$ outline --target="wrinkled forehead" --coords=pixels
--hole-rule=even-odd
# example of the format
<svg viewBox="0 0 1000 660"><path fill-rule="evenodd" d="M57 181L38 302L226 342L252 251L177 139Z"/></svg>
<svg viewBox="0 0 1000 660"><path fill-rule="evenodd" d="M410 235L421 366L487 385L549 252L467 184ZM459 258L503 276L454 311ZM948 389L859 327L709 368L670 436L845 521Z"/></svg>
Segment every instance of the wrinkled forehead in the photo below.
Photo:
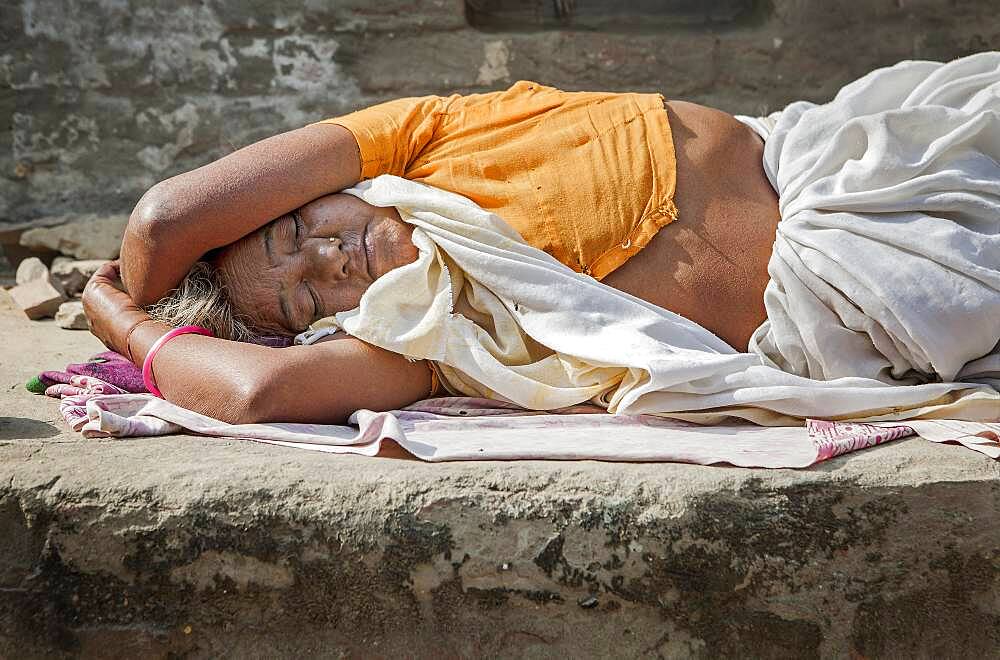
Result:
<svg viewBox="0 0 1000 660"><path fill-rule="evenodd" d="M228 298L236 314L252 325L256 332L289 334L291 330L285 327L279 299L280 283L274 266L270 263L264 244L264 232L268 224L217 251L212 264L217 268Z"/></svg>

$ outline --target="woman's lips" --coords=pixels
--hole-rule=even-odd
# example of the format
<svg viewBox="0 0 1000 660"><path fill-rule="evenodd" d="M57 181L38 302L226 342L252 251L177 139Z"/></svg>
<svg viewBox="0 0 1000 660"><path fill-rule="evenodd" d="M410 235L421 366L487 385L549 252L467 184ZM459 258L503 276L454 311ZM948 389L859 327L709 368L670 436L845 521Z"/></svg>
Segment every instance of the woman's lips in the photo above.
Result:
<svg viewBox="0 0 1000 660"><path fill-rule="evenodd" d="M374 275L375 270L374 266L375 258L374 251L369 237L369 233L371 222L366 224L362 234L362 250L365 256L365 264L367 272L371 281L375 281L376 277Z"/></svg>

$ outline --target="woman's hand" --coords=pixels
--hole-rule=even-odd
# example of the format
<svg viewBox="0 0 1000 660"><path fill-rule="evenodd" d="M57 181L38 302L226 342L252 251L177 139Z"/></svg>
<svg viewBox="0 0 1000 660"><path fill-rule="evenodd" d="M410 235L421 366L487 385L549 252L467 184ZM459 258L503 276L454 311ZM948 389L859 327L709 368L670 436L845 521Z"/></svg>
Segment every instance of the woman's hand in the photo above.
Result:
<svg viewBox="0 0 1000 660"><path fill-rule="evenodd" d="M125 291L120 279L119 265L116 260L104 265L94 273L84 289L82 299L85 313L89 323L91 332L96 336L110 349L127 356L128 348L126 344L128 332L136 323L150 318L132 299Z"/></svg>

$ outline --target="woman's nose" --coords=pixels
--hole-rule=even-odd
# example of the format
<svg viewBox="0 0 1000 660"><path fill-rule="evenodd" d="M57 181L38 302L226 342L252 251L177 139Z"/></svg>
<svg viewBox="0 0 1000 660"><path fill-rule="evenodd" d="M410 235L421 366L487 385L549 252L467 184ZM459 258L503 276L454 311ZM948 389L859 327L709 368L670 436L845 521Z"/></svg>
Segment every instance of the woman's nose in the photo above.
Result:
<svg viewBox="0 0 1000 660"><path fill-rule="evenodd" d="M310 241L313 249L309 250L311 277L320 281L338 281L347 277L348 255L340 238L315 238Z"/></svg>

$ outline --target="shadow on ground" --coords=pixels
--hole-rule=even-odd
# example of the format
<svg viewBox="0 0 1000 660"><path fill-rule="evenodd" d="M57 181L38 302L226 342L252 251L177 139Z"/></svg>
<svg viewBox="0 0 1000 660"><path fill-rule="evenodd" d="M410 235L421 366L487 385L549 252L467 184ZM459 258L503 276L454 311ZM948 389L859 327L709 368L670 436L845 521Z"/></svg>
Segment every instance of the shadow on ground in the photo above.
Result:
<svg viewBox="0 0 1000 660"><path fill-rule="evenodd" d="M61 434L61 430L49 423L38 420L22 417L0 417L0 441L5 440L32 439L50 438Z"/></svg>

